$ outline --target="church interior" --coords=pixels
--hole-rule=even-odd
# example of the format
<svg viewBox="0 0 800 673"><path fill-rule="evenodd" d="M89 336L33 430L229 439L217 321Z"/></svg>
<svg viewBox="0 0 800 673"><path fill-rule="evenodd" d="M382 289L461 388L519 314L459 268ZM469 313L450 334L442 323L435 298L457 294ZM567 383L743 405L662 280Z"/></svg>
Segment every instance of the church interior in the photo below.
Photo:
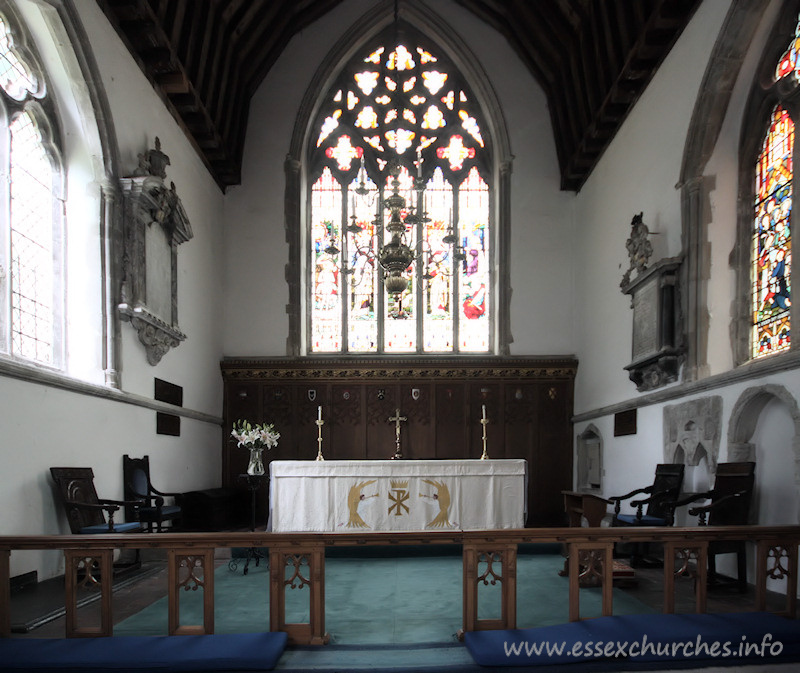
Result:
<svg viewBox="0 0 800 673"><path fill-rule="evenodd" d="M0 190L0 396L2 404L0 535L7 537L81 534L66 512L53 468L88 468L99 497L128 502L127 460L146 457L152 482L183 515L183 531L257 530L374 533L378 500L367 481L393 475L383 526L427 506L419 527L468 547L468 529L548 530L589 525L619 531L625 522L641 525L641 507L614 497L653 485L662 465L681 475L666 515L651 504L651 525L698 526L690 497L721 487L732 466L749 466L747 506L727 524L778 527L800 524L800 358L790 339L794 125L800 99L800 1L796 0L248 0L1 0L0 5L0 109L6 131L0 138L5 189ZM66 575L64 553L35 547L5 553L0 539L0 572L43 582ZM320 478L339 464L364 481L337 499L351 508L313 524L329 504L319 494ZM754 537L738 555L720 554L717 570L754 586L759 565ZM446 488L441 473L424 471L445 463L487 491ZM256 451L233 433L244 422L270 429ZM793 599L798 587L785 577L766 580L767 590ZM300 521L281 529L277 505ZM116 523L133 523L140 514L120 508ZM306 490L272 493L296 477Z"/></svg>

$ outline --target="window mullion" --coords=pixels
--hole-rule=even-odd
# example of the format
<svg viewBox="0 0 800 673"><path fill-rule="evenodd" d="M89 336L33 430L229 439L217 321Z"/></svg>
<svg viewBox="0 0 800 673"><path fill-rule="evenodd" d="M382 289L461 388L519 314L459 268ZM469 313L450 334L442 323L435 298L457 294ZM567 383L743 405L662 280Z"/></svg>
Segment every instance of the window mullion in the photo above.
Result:
<svg viewBox="0 0 800 673"><path fill-rule="evenodd" d="M460 352L460 339L459 335L460 323L460 312L458 304L459 270L458 261L455 254L461 244L460 225L459 192L459 184L453 185L453 202L452 206L453 212L453 218L452 223L455 240L450 257L452 283L451 284L451 304L453 308L453 352L457 353Z"/></svg>
<svg viewBox="0 0 800 673"><path fill-rule="evenodd" d="M423 287L423 257L424 253L423 248L424 220L424 208L423 210L424 196L422 191L415 191L416 201L416 214L418 215L415 234L415 251L418 256L415 265L415 286L416 328L416 347L415 351L418 355L424 352L424 317L423 312L424 308Z"/></svg>
<svg viewBox="0 0 800 673"><path fill-rule="evenodd" d="M9 130L6 126L5 142L0 157L3 161L5 168L2 187L2 205L0 209L4 223L2 241L0 245L0 285L2 292L0 299L0 351L7 354L11 351L11 228L9 224L11 220L10 203L10 175L8 169L9 165L8 140Z"/></svg>
<svg viewBox="0 0 800 673"><path fill-rule="evenodd" d="M349 267L346 261L349 259L347 234L345 228L348 221L348 186L343 180L342 187L342 193L339 230L340 234L339 273L340 277L342 340L342 352L349 353L349 312L348 308L350 300L350 286L348 280L348 275Z"/></svg>
<svg viewBox="0 0 800 673"><path fill-rule="evenodd" d="M378 293L376 310L377 320L377 352L381 354L385 352L385 303L384 276L382 268L375 258L375 272L377 277L378 289ZM376 206L376 222L375 233L378 243L378 250L382 247L384 240L384 232L383 203L385 191L385 187L378 182L378 196Z"/></svg>

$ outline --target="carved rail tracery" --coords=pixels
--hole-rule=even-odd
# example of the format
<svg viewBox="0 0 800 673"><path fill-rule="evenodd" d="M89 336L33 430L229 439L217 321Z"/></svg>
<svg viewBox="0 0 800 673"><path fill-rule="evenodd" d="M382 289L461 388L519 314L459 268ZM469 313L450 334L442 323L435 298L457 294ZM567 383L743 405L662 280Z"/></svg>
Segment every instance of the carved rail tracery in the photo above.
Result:
<svg viewBox="0 0 800 673"><path fill-rule="evenodd" d="M111 584L114 549L165 549L168 553L168 587L169 635L214 633L214 549L268 547L270 551L270 629L286 631L294 644L323 644L328 642L324 618L325 548L336 546L450 544L462 545L463 630L516 628L517 547L524 543L565 543L569 553L569 620L579 620L581 574L597 577L603 591L602 614L612 615L612 553L615 542L662 543L664 548L664 612L674 612L675 577L693 577L697 612L706 610L707 553L709 542L747 540L756 544L755 610L765 611L767 579L787 579L786 607L781 613L795 619L800 526L734 526L691 528L550 528L509 530L349 533L187 533L38 536L0 536L0 637L11 636L10 593L11 551L51 549L65 550L66 637L106 636L113 635ZM82 587L101 593L100 622L96 626L77 625L77 596ZM285 599L287 589L308 587L310 621L300 624L286 622ZM203 591L203 624L180 624L180 591ZM497 585L501 593L501 615L499 619L478 619L478 586Z"/></svg>

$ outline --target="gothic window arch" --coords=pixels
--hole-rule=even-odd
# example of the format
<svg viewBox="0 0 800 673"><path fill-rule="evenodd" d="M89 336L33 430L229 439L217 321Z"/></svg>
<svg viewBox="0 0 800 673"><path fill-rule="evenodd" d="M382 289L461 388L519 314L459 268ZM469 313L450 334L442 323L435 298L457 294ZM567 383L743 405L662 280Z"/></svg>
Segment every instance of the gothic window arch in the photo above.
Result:
<svg viewBox="0 0 800 673"><path fill-rule="evenodd" d="M314 126L319 135L309 153L311 196L309 242L309 353L417 353L490 352L491 342L493 239L491 235L486 143L473 93L453 65L425 38L407 26L394 24L357 52L328 90ZM396 262L395 240L405 247L407 256Z"/></svg>
<svg viewBox="0 0 800 673"><path fill-rule="evenodd" d="M63 213L63 171L57 136L58 128L52 121L55 116L45 74L32 51L26 45L21 26L0 13L0 107L4 121L0 141L0 170L6 176L0 196L3 238L0 247L1 317L0 350L11 358L57 368L63 367L64 295Z"/></svg>
<svg viewBox="0 0 800 673"><path fill-rule="evenodd" d="M791 326L795 313L792 295L792 241L794 164L796 156L795 127L800 109L800 70L797 63L800 44L800 19L797 2L787 4L777 22L760 66L744 116L741 149L739 229L735 258L738 281L738 300L733 343L737 364L792 351Z"/></svg>
<svg viewBox="0 0 800 673"><path fill-rule="evenodd" d="M109 106L83 24L72 3L8 2L0 10L0 173L4 179L0 181L0 372L47 385L52 384L69 389L85 383L119 387L119 322L115 315L121 253L115 227L117 161Z"/></svg>
<svg viewBox="0 0 800 673"><path fill-rule="evenodd" d="M509 275L507 266L508 208L511 156L500 106L484 72L464 44L428 6L405 0L392 20L385 5L360 18L325 59L308 89L299 113L287 163L287 232L291 250L287 274L290 292L288 353L295 355L336 354L374 355L411 354L507 354L511 338L508 323ZM406 268L402 254L391 273L380 261L394 261L392 221L404 225L400 243L408 246L413 260Z"/></svg>

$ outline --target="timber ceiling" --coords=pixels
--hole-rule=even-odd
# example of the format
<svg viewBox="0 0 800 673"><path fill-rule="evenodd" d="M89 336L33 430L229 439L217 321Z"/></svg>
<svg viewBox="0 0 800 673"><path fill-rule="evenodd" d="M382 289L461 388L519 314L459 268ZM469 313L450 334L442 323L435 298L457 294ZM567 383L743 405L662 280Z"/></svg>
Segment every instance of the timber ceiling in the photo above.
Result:
<svg viewBox="0 0 800 673"><path fill-rule="evenodd" d="M701 0L454 0L505 37L547 95L557 151L562 190L579 190L690 18ZM97 0L139 65L189 137L222 189L239 183L249 104L252 96L293 36L337 6L342 0Z"/></svg>

